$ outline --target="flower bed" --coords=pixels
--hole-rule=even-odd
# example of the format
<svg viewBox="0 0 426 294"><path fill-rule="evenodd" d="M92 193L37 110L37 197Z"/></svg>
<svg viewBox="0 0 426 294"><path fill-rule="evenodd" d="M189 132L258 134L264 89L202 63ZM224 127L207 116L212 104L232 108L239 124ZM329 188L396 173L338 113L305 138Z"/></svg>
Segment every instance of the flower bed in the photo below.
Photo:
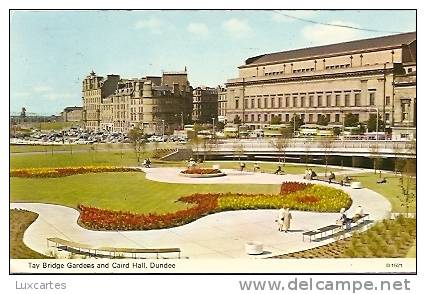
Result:
<svg viewBox="0 0 426 294"><path fill-rule="evenodd" d="M308 183L290 182L283 182L281 186L280 193L282 195L290 194L290 193L299 191L312 186L313 185Z"/></svg>
<svg viewBox="0 0 426 294"><path fill-rule="evenodd" d="M199 174L203 175L208 174L218 174L222 173L219 169L207 168L189 168L181 172L181 173L186 174Z"/></svg>
<svg viewBox="0 0 426 294"><path fill-rule="evenodd" d="M348 209L353 202L345 192L330 187L309 184L303 189L283 195L279 194L274 194L268 195L264 194L218 193L196 194L180 197L177 201L193 205L189 208L174 212L161 214L149 213L151 214L141 214L103 209L79 205L80 215L79 222L86 227L98 230L145 230L166 228L183 225L209 214L222 211L248 209L277 209L285 206L295 210L327 212L337 212L343 207Z"/></svg>
<svg viewBox="0 0 426 294"><path fill-rule="evenodd" d="M140 168L128 167L116 167L100 166L98 167L70 167L48 168L44 168L22 169L15 169L10 171L10 176L13 177L36 178L52 178L69 176L79 174L93 173L112 172L141 172Z"/></svg>

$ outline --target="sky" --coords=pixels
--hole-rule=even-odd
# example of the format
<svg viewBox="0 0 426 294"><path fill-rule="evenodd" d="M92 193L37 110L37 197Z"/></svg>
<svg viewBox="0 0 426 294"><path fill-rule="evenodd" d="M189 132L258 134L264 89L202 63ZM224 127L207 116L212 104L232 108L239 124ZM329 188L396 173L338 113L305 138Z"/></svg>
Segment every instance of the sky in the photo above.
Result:
<svg viewBox="0 0 426 294"><path fill-rule="evenodd" d="M192 86L217 86L238 75L238 66L244 64L245 59L261 54L392 34L391 32L408 32L416 30L416 13L412 10L388 10L384 11L358 10L307 10L275 11L271 10L241 11L220 10L208 11L91 11L12 11L10 18L10 111L14 113L26 106L27 113L48 114L57 114L67 106L82 106L82 81L93 69L98 75L119 74L124 78L142 77L146 75L161 75L162 71L180 71L187 67L189 80ZM326 26L288 17L284 14L319 22L378 30L383 32L363 31L339 27Z"/></svg>

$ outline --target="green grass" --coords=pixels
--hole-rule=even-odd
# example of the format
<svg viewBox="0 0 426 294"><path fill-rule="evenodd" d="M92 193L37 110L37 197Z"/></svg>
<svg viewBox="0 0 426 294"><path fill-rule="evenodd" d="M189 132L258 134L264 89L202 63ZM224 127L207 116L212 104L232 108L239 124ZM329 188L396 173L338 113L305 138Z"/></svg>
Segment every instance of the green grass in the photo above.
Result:
<svg viewBox="0 0 426 294"><path fill-rule="evenodd" d="M89 151L93 149L101 151L115 151L120 152L121 149L128 150L132 148L129 144L123 144L123 146L116 144L109 144L101 143L99 144L77 144L67 145L69 144L63 145L10 145L10 153L19 153L34 152L49 153L57 151L66 151L70 153L76 151Z"/></svg>
<svg viewBox="0 0 426 294"><path fill-rule="evenodd" d="M11 156L10 161L10 169L23 168L54 167L83 166L133 166L137 165L136 157L134 152L129 150L125 151L121 154L120 150L115 150L111 151L94 151L75 153L53 153L30 154ZM142 158L150 156L147 152Z"/></svg>
<svg viewBox="0 0 426 294"><path fill-rule="evenodd" d="M180 197L194 193L205 193L212 192L216 193L225 192L254 193L279 193L280 185L260 185L208 184L204 185L178 184L161 183L147 180L144 173L104 173L100 174L88 174L57 178L36 179L32 178L10 178L10 193L12 202L34 202L59 204L71 207L76 207L80 204L101 208L139 212L165 212L174 211L184 208L186 204L174 202Z"/></svg>
<svg viewBox="0 0 426 294"><path fill-rule="evenodd" d="M122 154L118 146L114 145L114 149L98 151L91 150L86 152L64 153L51 153L51 149L47 152L40 152L40 154L23 154L11 156L10 165L12 169L21 168L56 167L81 166L133 166L137 165L135 154L131 149L123 149ZM239 162L219 162L206 162L199 165L203 167L210 167L215 164L219 164L220 168L229 169L239 169ZM292 174L304 174L306 166L302 165L285 164L284 169L285 173ZM184 167L188 164L183 161L177 161L179 162L153 160L153 166ZM277 163L269 162L260 162L259 165L262 172L273 173L277 167ZM311 167L316 171L319 176L325 171L325 167ZM253 171L254 163L247 162L245 171ZM152 152L146 152L141 158L152 157ZM86 145L81 145L80 150L91 147ZM34 147L45 147L43 146L25 146L25 148ZM65 148L62 146L54 146L58 148ZM336 171L338 170L329 168L328 171L332 170ZM99 145L94 148L101 148ZM69 146L64 147L69 149ZM19 151L22 152L29 152L27 151ZM104 145L102 148L106 148Z"/></svg>
<svg viewBox="0 0 426 294"><path fill-rule="evenodd" d="M49 258L37 252L32 250L25 245L23 241L24 231L38 218L38 214L29 211L13 209L10 212L10 258L15 259L34 259Z"/></svg>
<svg viewBox="0 0 426 294"><path fill-rule="evenodd" d="M219 164L220 168L229 169L235 169L239 170L240 166L240 161L230 162L229 161L223 162L219 161L217 162L206 162L201 164L200 166L211 167L215 164ZM288 162L283 168L283 172L290 174L305 174L306 165L294 165ZM278 164L277 162L259 162L260 170L261 172L270 173L274 173L277 168ZM320 176L323 176L325 171L325 167L313 166L308 166L311 168ZM253 172L254 163L250 162L245 162L246 166L245 171ZM339 171L336 169L332 169L328 168L327 170L328 172L333 171Z"/></svg>
<svg viewBox="0 0 426 294"><path fill-rule="evenodd" d="M392 174L382 174L382 177L386 177L387 182L382 184L377 184L378 174L370 173L363 174L357 174L350 176L353 178L362 183L364 187L368 188L382 195L388 199L392 205L392 212L406 212L406 208L401 206L401 202L398 198L399 195L401 195L401 189L399 185L399 176ZM414 202L410 208L408 212L416 212L416 203ZM414 186L413 192L416 193L416 189Z"/></svg>

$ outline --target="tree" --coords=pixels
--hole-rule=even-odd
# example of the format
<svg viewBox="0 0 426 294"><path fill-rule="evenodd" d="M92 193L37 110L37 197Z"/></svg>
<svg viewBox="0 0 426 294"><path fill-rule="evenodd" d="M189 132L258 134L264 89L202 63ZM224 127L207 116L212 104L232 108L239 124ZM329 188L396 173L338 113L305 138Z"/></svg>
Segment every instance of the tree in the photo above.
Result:
<svg viewBox="0 0 426 294"><path fill-rule="evenodd" d="M243 156L245 152L243 144L239 143L236 143L233 145L234 157L237 156L239 161L240 161L242 156Z"/></svg>
<svg viewBox="0 0 426 294"><path fill-rule="evenodd" d="M272 139L271 144L278 151L279 155L283 154L283 166L285 166L286 150L288 148L290 141L291 137L291 130L287 128L283 128L281 131L281 135L277 138L276 139ZM279 162L281 162L281 156L279 156Z"/></svg>
<svg viewBox="0 0 426 294"><path fill-rule="evenodd" d="M281 120L279 116L274 116L276 115L272 116L271 121L271 125L281 124Z"/></svg>
<svg viewBox="0 0 426 294"><path fill-rule="evenodd" d="M325 163L325 176L327 176L328 168L328 159L330 152L332 148L333 143L333 139L329 137L325 137L321 139L320 144L324 151Z"/></svg>
<svg viewBox="0 0 426 294"><path fill-rule="evenodd" d="M345 116L344 125L346 127L357 127L359 124L359 120L358 116L355 115L351 113L347 113Z"/></svg>
<svg viewBox="0 0 426 294"><path fill-rule="evenodd" d="M301 119L299 115L294 115L291 120L290 123L291 129L295 131L299 129L301 125L305 124L304 123L302 119Z"/></svg>
<svg viewBox="0 0 426 294"><path fill-rule="evenodd" d="M376 132L377 126L377 114L370 114L369 118L366 123L367 128L369 132ZM379 116L378 127L378 131L383 131L385 127L385 124L380 115Z"/></svg>
<svg viewBox="0 0 426 294"><path fill-rule="evenodd" d="M238 125L238 126L242 124L242 121L239 115L236 115L233 121L234 123L234 124Z"/></svg>
<svg viewBox="0 0 426 294"><path fill-rule="evenodd" d="M321 114L321 115L318 116L317 124L319 125L323 125L324 126L328 125L329 121L329 120L326 116Z"/></svg>
<svg viewBox="0 0 426 294"><path fill-rule="evenodd" d="M218 121L215 125L215 129L218 131L220 131L224 129L225 123L221 121Z"/></svg>
<svg viewBox="0 0 426 294"><path fill-rule="evenodd" d="M378 142L374 142L370 147L370 157L373 161L374 172L375 174L377 173L377 169L381 167L380 166L382 159L380 155L379 150ZM381 175L381 174L382 173L378 174Z"/></svg>
<svg viewBox="0 0 426 294"><path fill-rule="evenodd" d="M142 127L141 127L139 123L138 125L132 128L128 133L128 137L133 147L137 160L138 163L140 163L140 158L142 154L145 150L146 140L146 135L145 135Z"/></svg>
<svg viewBox="0 0 426 294"><path fill-rule="evenodd" d="M413 159L409 160L406 160L399 181L399 185L401 189L401 193L398 197L401 203L401 206L405 208L407 216L412 205L416 200L416 161Z"/></svg>

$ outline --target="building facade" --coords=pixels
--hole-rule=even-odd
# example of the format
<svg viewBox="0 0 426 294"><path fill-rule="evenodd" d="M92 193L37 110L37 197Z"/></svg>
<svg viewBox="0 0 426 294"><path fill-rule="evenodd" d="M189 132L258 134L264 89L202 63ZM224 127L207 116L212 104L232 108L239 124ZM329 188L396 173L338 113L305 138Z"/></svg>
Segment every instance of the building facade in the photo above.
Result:
<svg viewBox="0 0 426 294"><path fill-rule="evenodd" d="M221 122L226 123L226 109L227 105L226 96L226 88L221 86L219 86L218 89L218 121Z"/></svg>
<svg viewBox="0 0 426 294"><path fill-rule="evenodd" d="M122 79L117 75L108 75L106 79L96 75L93 71L83 82L83 120L85 128L93 131L102 130L113 132L127 133L132 128L137 125L141 125L147 133L168 133L174 129L191 120L192 96L192 89L187 79L186 69L184 72L165 73L160 77L153 76L131 79Z"/></svg>
<svg viewBox="0 0 426 294"><path fill-rule="evenodd" d="M71 107L67 107L61 112L62 120L65 122L81 122L82 120L83 111L83 107L73 106Z"/></svg>
<svg viewBox="0 0 426 294"><path fill-rule="evenodd" d="M117 85L120 79L119 75L108 75L106 79L104 77L98 76L93 70L83 81L82 97L83 101L83 126L88 129L93 130L99 130L101 126L101 111L103 100L114 93L117 88Z"/></svg>
<svg viewBox="0 0 426 294"><path fill-rule="evenodd" d="M194 122L207 123L211 123L213 119L217 119L218 113L218 89L209 87L198 87L193 90L193 100L192 107L193 105L192 114L192 119Z"/></svg>
<svg viewBox="0 0 426 294"><path fill-rule="evenodd" d="M345 114L352 113L359 117L359 121L366 121L372 113L378 113L387 123L388 128L403 123L404 104L399 102L396 79L405 73L406 65L416 63L416 32L315 47L274 53L248 58L243 66L239 66L239 77L227 81L226 99L227 103L226 112L227 120L232 122L237 115L251 129L263 127L271 122L272 117L277 116L283 123L288 122L296 115L300 116L305 123L315 123L322 114L334 125L342 125Z"/></svg>

